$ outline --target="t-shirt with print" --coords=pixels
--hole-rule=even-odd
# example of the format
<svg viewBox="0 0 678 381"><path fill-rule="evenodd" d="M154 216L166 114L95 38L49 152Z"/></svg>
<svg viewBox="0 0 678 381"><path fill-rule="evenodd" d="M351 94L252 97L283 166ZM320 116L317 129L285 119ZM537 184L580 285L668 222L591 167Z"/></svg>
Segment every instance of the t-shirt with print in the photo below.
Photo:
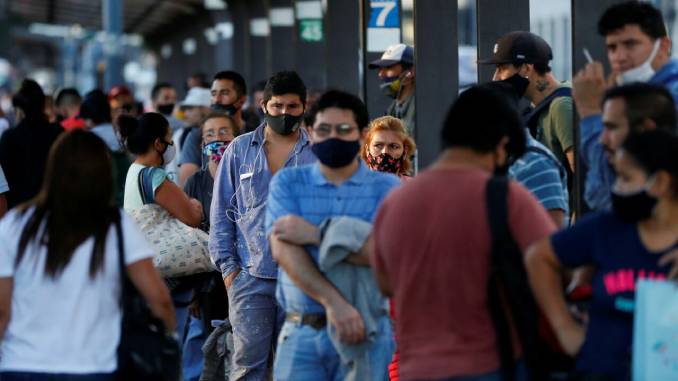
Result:
<svg viewBox="0 0 678 381"><path fill-rule="evenodd" d="M130 212L143 206L143 201L139 189L139 174L145 166L134 162L129 168L127 175L125 184L124 205L125 211ZM158 187L169 177L164 169L156 167L151 171L153 192L154 196Z"/></svg>
<svg viewBox="0 0 678 381"><path fill-rule="evenodd" d="M487 306L487 290L491 243L485 196L485 188L491 174L478 169L460 168L426 170L391 193L379 209L374 228L375 251L371 259L376 273L384 274L393 292L392 298L396 307L395 328L400 354L400 376L402 380L425 379L437 379L484 374L499 369L499 362L494 327ZM526 189L515 181L510 181L508 197L508 219L510 231L521 250L525 250L531 244L546 237L555 230L554 224L545 210Z"/></svg>
<svg viewBox="0 0 678 381"><path fill-rule="evenodd" d="M47 373L109 373L117 368L117 348L120 336L121 314L119 303L121 293L117 236L116 228L112 224L106 237L103 268L93 279L88 275L94 239L90 238L77 247L62 273L54 278L47 278L44 273L47 251L44 245L30 244L25 252L21 262L15 267L19 238L28 219L32 214L33 208L22 215L14 208L0 222L0 278L9 277L13 279L11 318L3 339L0 343L0 372L7 371ZM120 212L126 264L131 264L146 258L153 258L154 252L137 226L127 214Z"/></svg>
<svg viewBox="0 0 678 381"><path fill-rule="evenodd" d="M562 165L568 163L565 152L572 148L574 144L573 129L573 101L571 97L567 96L553 98L547 112L542 111L537 123L536 139L550 149Z"/></svg>
<svg viewBox="0 0 678 381"><path fill-rule="evenodd" d="M631 349L636 280L645 278L663 279L668 269L657 265L658 260L664 252L656 253L649 252L641 241L638 231L637 225L625 223L609 212L584 216L571 229L560 232L552 237L552 245L556 255L563 265L572 268L584 265L595 265L596 272L592 281L593 295L585 341L578 355L577 362L578 369L610 376L615 380L630 380L630 371Z"/></svg>

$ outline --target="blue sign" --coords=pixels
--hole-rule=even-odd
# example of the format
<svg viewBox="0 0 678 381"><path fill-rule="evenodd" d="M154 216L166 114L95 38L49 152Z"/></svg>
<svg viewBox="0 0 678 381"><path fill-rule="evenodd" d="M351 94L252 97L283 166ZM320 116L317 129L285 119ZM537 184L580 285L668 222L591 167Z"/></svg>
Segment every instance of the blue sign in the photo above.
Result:
<svg viewBox="0 0 678 381"><path fill-rule="evenodd" d="M400 23L399 0L372 0L370 3L370 20L368 26L370 28L400 28Z"/></svg>

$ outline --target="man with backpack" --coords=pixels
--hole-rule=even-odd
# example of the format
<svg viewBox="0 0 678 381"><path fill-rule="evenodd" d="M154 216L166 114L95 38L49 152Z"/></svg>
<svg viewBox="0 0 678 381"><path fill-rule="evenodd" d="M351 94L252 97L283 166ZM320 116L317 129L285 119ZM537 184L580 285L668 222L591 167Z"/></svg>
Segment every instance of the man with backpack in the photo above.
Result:
<svg viewBox="0 0 678 381"><path fill-rule="evenodd" d="M525 326L522 322L508 325L506 316L497 316L495 312L505 310L502 306L531 300L519 254L515 273L524 275L519 279L522 293L529 296L520 301L513 297L497 301L496 273L489 268L507 268L494 260L494 252L503 246L490 244L503 233L522 250L555 230L555 225L544 209L524 187L513 181L500 180L497 187L488 188L494 173L505 172L509 156L520 156L525 150L525 136L522 121L511 99L493 83L473 87L461 94L448 113L441 134L445 149L434 165L389 195L378 212L373 230L374 244L371 260L381 291L393 299L396 306L395 328L401 359L399 370L401 378L412 380L476 379L482 376L499 378L502 374L511 376L506 379L527 380L525 362L514 363L514 354L531 353L528 341L511 342L509 333ZM503 217L504 232L495 232L489 227L500 225L496 219ZM486 197L492 196L495 205L488 207ZM531 324L536 320L536 310L532 309Z"/></svg>
<svg viewBox="0 0 678 381"><path fill-rule="evenodd" d="M549 63L553 57L551 49L547 42L540 37L532 33L524 31L514 31L501 36L495 45L492 57L479 63L497 65L493 80L501 80L524 81L525 85L522 97L529 101L534 108L523 116L532 136L551 151L565 168L570 181L569 192L572 193L572 182L574 170L573 105L571 94L571 85L559 82L552 73Z"/></svg>

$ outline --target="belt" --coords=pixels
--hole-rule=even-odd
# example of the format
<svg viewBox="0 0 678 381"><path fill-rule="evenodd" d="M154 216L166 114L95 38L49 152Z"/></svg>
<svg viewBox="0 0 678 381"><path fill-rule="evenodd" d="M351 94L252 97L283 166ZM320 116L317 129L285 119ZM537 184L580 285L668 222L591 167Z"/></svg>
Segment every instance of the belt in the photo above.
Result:
<svg viewBox="0 0 678 381"><path fill-rule="evenodd" d="M287 312L285 316L286 321L295 323L303 325L307 325L317 330L324 329L327 323L326 316L323 314L312 313L310 314L304 314L293 312Z"/></svg>

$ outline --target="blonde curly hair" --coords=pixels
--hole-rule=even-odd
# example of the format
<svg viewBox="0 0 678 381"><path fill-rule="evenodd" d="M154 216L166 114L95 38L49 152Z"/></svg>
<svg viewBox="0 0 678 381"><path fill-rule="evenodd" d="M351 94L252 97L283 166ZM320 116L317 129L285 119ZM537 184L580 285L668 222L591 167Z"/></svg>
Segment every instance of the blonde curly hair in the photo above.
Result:
<svg viewBox="0 0 678 381"><path fill-rule="evenodd" d="M411 158L416 150L416 145L413 139L408 133L403 123L400 119L390 116L385 116L374 119L370 122L365 140L365 144L361 147L360 155L364 162L369 164L368 157L367 157L371 143L375 133L381 131L390 131L395 133L402 141L404 150L403 153L403 162L398 174L399 176L412 174L411 173L413 166Z"/></svg>

